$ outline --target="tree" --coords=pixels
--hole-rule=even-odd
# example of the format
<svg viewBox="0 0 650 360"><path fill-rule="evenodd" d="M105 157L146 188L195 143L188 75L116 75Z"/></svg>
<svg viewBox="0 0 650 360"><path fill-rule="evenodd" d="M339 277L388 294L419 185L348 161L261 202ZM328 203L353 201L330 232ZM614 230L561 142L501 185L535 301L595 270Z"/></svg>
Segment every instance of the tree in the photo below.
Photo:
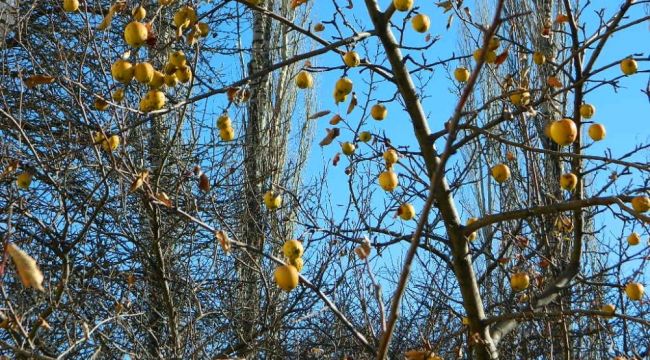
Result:
<svg viewBox="0 0 650 360"><path fill-rule="evenodd" d="M135 4L65 1L61 3L33 2L19 4L17 26L7 34L3 49L2 164L5 257L0 347L7 355L26 358L105 357L166 358L315 358L323 356L373 358L602 358L647 356L648 308L644 295L650 194L647 138L603 147L610 139L604 128L616 125L604 116L617 106L605 98L630 96L634 109L647 110L639 80L647 74L644 49L623 50L621 38L650 19L643 9L649 2L626 0L597 9L591 2L498 0L490 8L481 2L443 1L432 6L408 1L314 4L305 1ZM311 151L312 127L323 140ZM135 81L129 72L130 63L137 64Z"/></svg>

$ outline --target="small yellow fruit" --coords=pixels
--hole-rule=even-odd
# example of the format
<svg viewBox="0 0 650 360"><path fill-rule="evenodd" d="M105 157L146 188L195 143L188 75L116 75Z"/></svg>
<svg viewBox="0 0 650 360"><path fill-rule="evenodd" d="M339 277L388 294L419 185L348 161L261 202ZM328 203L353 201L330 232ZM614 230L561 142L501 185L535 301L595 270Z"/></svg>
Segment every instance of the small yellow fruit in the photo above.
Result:
<svg viewBox="0 0 650 360"><path fill-rule="evenodd" d="M153 89L149 91L148 91L146 95L144 96L149 100L150 104L152 110L159 110L163 108L166 102L166 98L164 93L159 90Z"/></svg>
<svg viewBox="0 0 650 360"><path fill-rule="evenodd" d="M351 67L355 67L360 65L361 60L359 54L355 51L349 51L344 54L343 59L344 62L346 66Z"/></svg>
<svg viewBox="0 0 650 360"><path fill-rule="evenodd" d="M111 65L111 73L113 78L117 81L124 84L129 83L132 79L134 75L134 67L130 62L120 59L116 61Z"/></svg>
<svg viewBox="0 0 650 360"><path fill-rule="evenodd" d="M477 232L473 232L467 236L467 237L469 241L474 241L477 237ZM466 223L466 226L470 225L475 222L478 221L478 218L472 217L473 218L469 218Z"/></svg>
<svg viewBox="0 0 650 360"><path fill-rule="evenodd" d="M386 191L391 192L395 190L399 184L398 177L396 173L390 170L380 173L378 178L380 187Z"/></svg>
<svg viewBox="0 0 650 360"><path fill-rule="evenodd" d="M313 86L313 79L312 74L308 72L303 70L298 73L295 79L296 86L301 89L312 88Z"/></svg>
<svg viewBox="0 0 650 360"><path fill-rule="evenodd" d="M616 308L613 304L606 304L602 306L601 305L600 311L605 313L608 315L603 315L602 317L606 319L608 319L612 318L615 312Z"/></svg>
<svg viewBox="0 0 650 360"><path fill-rule="evenodd" d="M627 296L630 300L637 301L641 300L643 298L644 292L644 287L642 284L638 283L628 283L625 287L625 292Z"/></svg>
<svg viewBox="0 0 650 360"><path fill-rule="evenodd" d="M220 115L218 119L217 120L217 127L220 129L224 129L232 127L232 123L231 119L227 113L223 113L225 114Z"/></svg>
<svg viewBox="0 0 650 360"><path fill-rule="evenodd" d="M533 61L536 65L540 66L546 63L546 57L543 53L539 52L534 52L533 57Z"/></svg>
<svg viewBox="0 0 650 360"><path fill-rule="evenodd" d="M573 191L576 187L578 182L578 179L576 175L572 173L566 173L561 175L560 180L560 187L565 190L569 191Z"/></svg>
<svg viewBox="0 0 650 360"><path fill-rule="evenodd" d="M124 38L127 44L133 47L139 47L144 44L148 36L148 31L145 25L137 21L133 21L128 24L125 28L124 33Z"/></svg>
<svg viewBox="0 0 650 360"><path fill-rule="evenodd" d="M560 120L554 121L551 125L549 130L552 140L561 146L565 146L571 144L576 140L577 134L577 128L573 120L564 118Z"/></svg>
<svg viewBox="0 0 650 360"><path fill-rule="evenodd" d="M132 15L135 20L139 21L143 20L146 16L146 10L144 7L140 6L132 9Z"/></svg>
<svg viewBox="0 0 650 360"><path fill-rule="evenodd" d="M486 55L485 56L485 62L490 63L494 63L496 60L496 56L497 58L496 52L492 51L488 51ZM477 49L473 54L473 58L478 62L481 58L483 53L481 49Z"/></svg>
<svg viewBox="0 0 650 360"><path fill-rule="evenodd" d="M646 212L650 210L650 198L645 196L640 196L636 197L631 200L631 204L634 210L641 213Z"/></svg>
<svg viewBox="0 0 650 360"><path fill-rule="evenodd" d="M509 168L507 165L503 164L499 164L494 166L491 170L492 177L499 183L502 183L507 180L511 177L511 173Z"/></svg>
<svg viewBox="0 0 650 360"><path fill-rule="evenodd" d="M276 268L274 275L275 282L281 289L288 292L292 290L298 286L299 280L299 275L298 271L294 266L290 265L283 265Z"/></svg>
<svg viewBox="0 0 650 360"><path fill-rule="evenodd" d="M414 1L412 0L393 0L393 4L396 10L404 12L409 10L413 7Z"/></svg>
<svg viewBox="0 0 650 360"><path fill-rule="evenodd" d="M117 88L112 94L112 98L115 102L119 102L118 103L122 101L124 97L124 89L122 88Z"/></svg>
<svg viewBox="0 0 650 360"><path fill-rule="evenodd" d="M192 78L192 71L190 67L185 65L181 65L183 66L179 66L175 72L175 75L180 82L184 83L188 83Z"/></svg>
<svg viewBox="0 0 650 360"><path fill-rule="evenodd" d="M208 24L203 22L199 22L198 25L199 36L204 37L208 35L210 30Z"/></svg>
<svg viewBox="0 0 650 360"><path fill-rule="evenodd" d="M510 284L512 289L516 292L522 291L528 288L530 284L530 279L527 273L520 272L512 275L510 279Z"/></svg>
<svg viewBox="0 0 650 360"><path fill-rule="evenodd" d="M352 80L346 77L345 77L338 79L335 85L335 91L344 95L348 95L352 91L353 85Z"/></svg>
<svg viewBox="0 0 650 360"><path fill-rule="evenodd" d="M16 184L18 188L26 190L30 187L32 180L32 174L28 172L24 172L20 174L19 174L16 179Z"/></svg>
<svg viewBox="0 0 650 360"><path fill-rule="evenodd" d="M412 220L415 216L415 210L413 206L409 203L405 203L401 205L400 206L397 211L397 214L402 220L407 221Z"/></svg>
<svg viewBox="0 0 650 360"><path fill-rule="evenodd" d="M179 9L175 14L173 18L174 25L178 28L187 28L191 27L196 23L198 19L195 10L191 7L186 5Z"/></svg>
<svg viewBox="0 0 650 360"><path fill-rule="evenodd" d="M66 12L73 12L78 10L79 6L79 1L77 0L64 0L63 3L63 7Z"/></svg>
<svg viewBox="0 0 650 360"><path fill-rule="evenodd" d="M111 135L111 136L101 142L101 146L104 151L109 152L115 151L119 146L120 142L120 137L117 135Z"/></svg>
<svg viewBox="0 0 650 360"><path fill-rule="evenodd" d="M356 148L356 147L353 143L349 142L343 142L341 146L342 152L346 155L350 156L351 155L355 152Z"/></svg>
<svg viewBox="0 0 650 360"><path fill-rule="evenodd" d="M173 87L177 85L178 83L178 79L174 73L170 74L166 74L164 77L164 81L165 85L169 87Z"/></svg>
<svg viewBox="0 0 650 360"><path fill-rule="evenodd" d="M639 244L641 240L641 238L639 234L635 232L633 232L627 237L627 241L630 246L635 246Z"/></svg>
<svg viewBox="0 0 650 360"><path fill-rule="evenodd" d="M304 262L302 258L298 257L298 258L289 260L289 264L295 267L298 272L301 272L304 266Z"/></svg>
<svg viewBox="0 0 650 360"><path fill-rule="evenodd" d="M152 105L147 96L145 96L140 100L139 105L139 110L143 112L149 112L153 110L152 107Z"/></svg>
<svg viewBox="0 0 650 360"><path fill-rule="evenodd" d="M606 135L606 131L604 125L600 124L592 124L588 129L588 134L591 139L595 141L599 141L604 139Z"/></svg>
<svg viewBox="0 0 650 360"><path fill-rule="evenodd" d="M153 76L149 84L150 88L154 89L158 89L162 87L165 83L164 82L165 75L160 71L156 70L153 72Z"/></svg>
<svg viewBox="0 0 650 360"><path fill-rule="evenodd" d="M95 98L94 102L94 106L97 110L102 111L104 111L108 109L109 105L110 104L106 101L100 98Z"/></svg>
<svg viewBox="0 0 650 360"><path fill-rule="evenodd" d="M264 195L263 199L265 204L268 209L273 210L280 208L282 204L282 199L281 195L276 195L273 191L269 190Z"/></svg>
<svg viewBox="0 0 650 360"><path fill-rule="evenodd" d="M510 95L510 100L512 104L519 106L525 106L529 104L530 102L530 94L529 92L524 90L525 89L519 89Z"/></svg>
<svg viewBox="0 0 650 360"><path fill-rule="evenodd" d="M636 73L638 69L638 67L637 62L633 59L628 58L621 61L620 66L621 71L626 75L631 75Z"/></svg>
<svg viewBox="0 0 650 360"><path fill-rule="evenodd" d="M387 166L389 167L398 162L399 158L399 155L397 151L391 148L387 150L383 153L383 157L385 161Z"/></svg>
<svg viewBox="0 0 650 360"><path fill-rule="evenodd" d="M285 257L290 260L294 259L299 258L303 255L304 251L303 245L300 241L296 240L289 240L284 243L282 248Z"/></svg>
<svg viewBox="0 0 650 360"><path fill-rule="evenodd" d="M231 141L234 139L235 135L234 129L231 127L227 127L229 128L220 129L220 138L224 141L229 142L227 141Z"/></svg>
<svg viewBox="0 0 650 360"><path fill-rule="evenodd" d="M470 74L469 70L463 67L460 67L454 70L454 78L459 82L466 82L469 78Z"/></svg>
<svg viewBox="0 0 650 360"><path fill-rule="evenodd" d="M488 46L488 50L493 51L497 49L500 45L500 39L495 36L493 36L489 41Z"/></svg>
<svg viewBox="0 0 650 360"><path fill-rule="evenodd" d="M359 133L359 141L364 142L364 143L369 141L372 139L372 135L371 133L367 131L362 131L364 132Z"/></svg>
<svg viewBox="0 0 650 360"><path fill-rule="evenodd" d="M595 113L595 108L593 105L589 104L582 104L580 108L580 113L583 118L588 119L592 118Z"/></svg>
<svg viewBox="0 0 650 360"><path fill-rule="evenodd" d="M135 65L134 76L137 81L144 84L149 84L153 78L154 74L154 68L150 63L146 62L142 62Z"/></svg>
<svg viewBox="0 0 650 360"><path fill-rule="evenodd" d="M373 119L380 121L386 118L387 116L387 108L382 104L376 104L371 107L371 111L370 112Z"/></svg>
<svg viewBox="0 0 650 360"><path fill-rule="evenodd" d="M169 54L168 59L169 57L169 64L171 64L176 67L178 67L186 65L186 57L185 55L182 51L178 50L180 51L175 51Z"/></svg>
<svg viewBox="0 0 650 360"><path fill-rule="evenodd" d="M430 27L430 20L428 16L424 14L417 14L411 19L411 23L412 27L415 31L420 33L424 33L428 31Z"/></svg>

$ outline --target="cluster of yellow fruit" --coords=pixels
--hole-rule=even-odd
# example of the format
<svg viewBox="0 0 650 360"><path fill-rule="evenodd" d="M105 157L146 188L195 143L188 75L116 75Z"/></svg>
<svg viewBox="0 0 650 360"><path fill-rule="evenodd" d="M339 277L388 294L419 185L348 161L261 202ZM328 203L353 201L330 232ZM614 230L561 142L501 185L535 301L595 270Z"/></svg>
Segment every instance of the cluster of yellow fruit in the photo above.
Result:
<svg viewBox="0 0 650 360"><path fill-rule="evenodd" d="M106 137L103 133L99 132L93 132L93 140L94 144L100 145L103 150L107 152L111 152L116 150L119 146L120 142L120 137L115 134Z"/></svg>
<svg viewBox="0 0 650 360"><path fill-rule="evenodd" d="M483 54L483 50L484 49L480 48L474 51L473 57L476 62L480 61L483 56L485 62L491 64L496 62L497 58L496 50L500 47L500 40L496 37L492 37L489 41L487 51L485 55Z"/></svg>
<svg viewBox="0 0 650 360"><path fill-rule="evenodd" d="M396 173L392 169L393 165L398 162L399 156L396 150L392 149L388 149L383 153L383 157L385 161L386 165L386 170L379 175L378 179L380 187L386 191L391 192L395 190L399 184L398 177Z"/></svg>
<svg viewBox="0 0 650 360"><path fill-rule="evenodd" d="M288 264L277 267L274 273L274 278L277 285L283 290L288 292L296 288L299 282L299 272L302 270L304 262L302 258L304 250L301 242L297 240L290 240L285 242L282 249L286 260L287 260Z"/></svg>
<svg viewBox="0 0 650 360"><path fill-rule="evenodd" d="M220 132L220 136L223 141L233 141L235 134L234 129L232 126L232 122L228 114L225 113L218 117L217 126Z"/></svg>
<svg viewBox="0 0 650 360"><path fill-rule="evenodd" d="M265 206L270 210L275 210L281 207L282 203L282 199L281 195L277 194L275 194L271 189L264 194L263 199Z"/></svg>
<svg viewBox="0 0 650 360"><path fill-rule="evenodd" d="M566 146L571 144L577 139L577 128L575 122L571 119L565 118L563 119L554 121L546 128L547 136L549 137L556 143L561 146ZM588 133L590 138L595 141L599 141L604 139L606 135L606 131L604 125L595 123L589 126ZM583 117L590 118L595 113L595 109L592 105L584 104L581 107L580 112Z"/></svg>
<svg viewBox="0 0 650 360"><path fill-rule="evenodd" d="M430 26L430 20L428 16L424 14L416 14L411 20L411 24L413 29L418 32L422 33L427 32ZM413 0L393 0L393 5L396 10L401 12L405 12L409 11L413 8L414 2Z"/></svg>
<svg viewBox="0 0 650 360"><path fill-rule="evenodd" d="M336 81L333 95L336 103L345 102L348 95L352 92L353 84L352 80L346 77L342 77Z"/></svg>

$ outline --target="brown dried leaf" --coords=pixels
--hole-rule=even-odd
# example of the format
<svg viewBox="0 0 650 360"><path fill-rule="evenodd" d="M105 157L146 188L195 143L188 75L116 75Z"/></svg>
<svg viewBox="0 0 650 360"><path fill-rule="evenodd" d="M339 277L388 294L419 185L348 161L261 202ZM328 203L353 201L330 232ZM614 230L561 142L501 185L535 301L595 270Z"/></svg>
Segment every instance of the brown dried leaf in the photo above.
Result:
<svg viewBox="0 0 650 360"><path fill-rule="evenodd" d="M449 29L451 26L453 22L454 18L454 14L453 13L449 15L447 22L446 29Z"/></svg>
<svg viewBox="0 0 650 360"><path fill-rule="evenodd" d="M547 80L547 84L551 87L556 88L562 88L563 86L561 82L554 76L550 76Z"/></svg>
<svg viewBox="0 0 650 360"><path fill-rule="evenodd" d="M164 192L160 192L155 194L155 198L165 206L168 207L172 207L172 202L168 195Z"/></svg>
<svg viewBox="0 0 650 360"><path fill-rule="evenodd" d="M332 129L326 129L327 133L327 134L319 144L321 146L325 146L331 144L336 137L340 135L340 131L337 127Z"/></svg>
<svg viewBox="0 0 650 360"><path fill-rule="evenodd" d="M353 91L350 102L347 109L347 114L349 115L354 109L358 103L358 100L355 93Z"/></svg>
<svg viewBox="0 0 650 360"><path fill-rule="evenodd" d="M45 75L33 75L35 76L31 76L24 79L25 85L29 88L33 88L38 85L47 84L54 82L55 78L51 76Z"/></svg>
<svg viewBox="0 0 650 360"><path fill-rule="evenodd" d="M129 188L129 193L133 193L139 189L146 183L148 179L149 173L148 171L144 171L139 174L135 180L131 185L130 190Z"/></svg>
<svg viewBox="0 0 650 360"><path fill-rule="evenodd" d="M30 256L19 248L14 243L9 243L5 249L12 259L16 267L19 276L23 285L28 288L32 287L40 291L44 291L42 284L44 278L43 275L39 269L35 260Z"/></svg>
<svg viewBox="0 0 650 360"><path fill-rule="evenodd" d="M341 116L337 114L336 114L329 120L329 124L332 125L336 125L341 121L343 120Z"/></svg>
<svg viewBox="0 0 650 360"><path fill-rule="evenodd" d="M230 240L228 236L223 230L220 230L215 233L215 236L219 242L224 252L229 253L231 249L232 245Z"/></svg>
<svg viewBox="0 0 650 360"><path fill-rule="evenodd" d="M444 1L436 3L437 6L443 8L445 13L451 10L452 10L453 6L452 1Z"/></svg>
<svg viewBox="0 0 650 360"><path fill-rule="evenodd" d="M120 5L116 3L111 6L108 13L103 19L99 26L98 25L98 30L102 31L107 29L111 24L114 14L120 9Z"/></svg>
<svg viewBox="0 0 650 360"><path fill-rule="evenodd" d="M332 161L333 166L337 166L340 160L340 153L337 152L333 158Z"/></svg>
<svg viewBox="0 0 650 360"><path fill-rule="evenodd" d="M322 117L331 113L331 111L329 110L323 110L325 111L320 111L309 116L308 117L309 121L310 120L316 119Z"/></svg>
<svg viewBox="0 0 650 360"><path fill-rule="evenodd" d="M210 181L208 176L204 173L199 177L199 189L205 192L208 192L210 189Z"/></svg>
<svg viewBox="0 0 650 360"><path fill-rule="evenodd" d="M509 51L509 47L496 57L495 63L497 67L503 63L504 63L508 56Z"/></svg>
<svg viewBox="0 0 650 360"><path fill-rule="evenodd" d="M558 14L555 20L555 23L560 24L567 22L571 19L570 18L568 15L562 14Z"/></svg>

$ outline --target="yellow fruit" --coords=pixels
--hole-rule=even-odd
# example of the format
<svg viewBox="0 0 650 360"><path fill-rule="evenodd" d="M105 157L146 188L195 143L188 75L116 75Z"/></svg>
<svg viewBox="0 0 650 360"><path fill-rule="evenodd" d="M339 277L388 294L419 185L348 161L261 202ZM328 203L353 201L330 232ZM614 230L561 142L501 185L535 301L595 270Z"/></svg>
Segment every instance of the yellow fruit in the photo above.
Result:
<svg viewBox="0 0 650 360"><path fill-rule="evenodd" d="M485 62L490 63L494 63L496 60L496 52L492 51L488 51L485 57ZM478 49L473 53L473 57L477 62L481 59L482 55L482 49Z"/></svg>
<svg viewBox="0 0 650 360"><path fill-rule="evenodd" d="M507 180L511 177L511 173L509 168L507 165L503 164L499 164L495 166L491 169L492 178L493 177L498 183L502 183Z"/></svg>
<svg viewBox="0 0 650 360"><path fill-rule="evenodd" d="M530 279L529 277L526 273L520 272L512 275L510 279L510 284L512 289L517 292L522 291L528 288L530 284Z"/></svg>
<svg viewBox="0 0 650 360"><path fill-rule="evenodd" d="M149 86L153 89L158 89L162 87L165 83L164 82L165 75L161 72L157 70L155 70L153 74L153 76L150 82L149 81Z"/></svg>
<svg viewBox="0 0 650 360"><path fill-rule="evenodd" d="M462 320L462 324L467 326L468 324L469 326L469 318L467 317L463 317Z"/></svg>
<svg viewBox="0 0 650 360"><path fill-rule="evenodd" d="M386 118L387 116L387 108L382 104L376 104L371 107L371 111L370 112L373 119L380 121Z"/></svg>
<svg viewBox="0 0 650 360"><path fill-rule="evenodd" d="M178 10L174 16L173 20L174 24L177 28L187 28L191 27L196 23L198 19L195 11L192 7L188 6L184 6Z"/></svg>
<svg viewBox="0 0 650 360"><path fill-rule="evenodd" d="M469 241L474 241L477 237L477 233L475 232L473 232L467 236ZM478 218L471 217L473 218L469 218L466 223L466 226L470 225L475 222L478 221Z"/></svg>
<svg viewBox="0 0 650 360"><path fill-rule="evenodd" d="M20 174L19 174L16 179L16 184L18 188L26 190L30 187L32 180L32 174L28 172L24 172Z"/></svg>
<svg viewBox="0 0 650 360"><path fill-rule="evenodd" d="M94 102L94 106L97 110L102 111L108 110L109 104L108 102L104 100L99 98L95 98Z"/></svg>
<svg viewBox="0 0 650 360"><path fill-rule="evenodd" d="M593 105L589 104L582 104L580 108L580 113L583 118L588 119L592 118L595 113L595 108Z"/></svg>
<svg viewBox="0 0 650 360"><path fill-rule="evenodd" d="M500 39L495 36L493 36L489 41L488 46L488 50L493 51L497 49L500 45Z"/></svg>
<svg viewBox="0 0 650 360"><path fill-rule="evenodd" d="M280 195L276 195L273 191L269 190L264 195L263 199L265 204L268 209L273 210L280 208L282 204L282 198Z"/></svg>
<svg viewBox="0 0 650 360"><path fill-rule="evenodd" d="M295 79L295 83L297 87L301 89L312 88L313 86L313 79L312 75L308 72L303 70L298 73Z"/></svg>
<svg viewBox="0 0 650 360"><path fill-rule="evenodd" d="M626 75L631 75L636 73L638 69L638 67L637 62L633 59L625 59L621 61L620 66L621 71Z"/></svg>
<svg viewBox="0 0 650 360"><path fill-rule="evenodd" d="M352 81L349 78L345 77L337 80L335 87L336 92L341 93L344 95L347 95L352 91L353 85Z"/></svg>
<svg viewBox="0 0 650 360"><path fill-rule="evenodd" d="M139 103L139 110L143 112L149 112L153 110L151 102L146 96L142 98Z"/></svg>
<svg viewBox="0 0 650 360"><path fill-rule="evenodd" d="M63 3L63 7L66 12L73 12L78 10L79 6L79 1L77 0L64 0Z"/></svg>
<svg viewBox="0 0 650 360"><path fill-rule="evenodd" d="M396 173L390 170L380 173L378 178L380 187L386 191L391 192L395 190L399 184L398 177Z"/></svg>
<svg viewBox="0 0 650 360"><path fill-rule="evenodd" d="M627 237L627 241L630 246L635 246L639 244L641 239L640 235L638 233L634 232Z"/></svg>
<svg viewBox="0 0 650 360"><path fill-rule="evenodd" d="M130 62L120 59L116 61L111 65L111 73L113 78L117 81L125 84L130 82L134 75L134 67Z"/></svg>
<svg viewBox="0 0 650 360"><path fill-rule="evenodd" d="M133 47L139 47L144 44L148 36L148 31L145 25L137 21L133 21L126 26L124 32L124 38L127 44Z"/></svg>
<svg viewBox="0 0 650 360"><path fill-rule="evenodd" d="M573 120L564 118L566 119L554 121L551 125L549 130L552 140L561 146L565 146L571 144L576 140L577 134L577 128Z"/></svg>
<svg viewBox="0 0 650 360"><path fill-rule="evenodd" d="M578 179L576 175L572 173L566 173L561 175L560 180L560 187L565 190L569 191L573 191L576 187L577 185Z"/></svg>
<svg viewBox="0 0 650 360"><path fill-rule="evenodd" d="M190 67L185 65L181 66L180 65L176 71L175 70L175 75L176 77L180 82L185 83L189 82L192 78L192 71Z"/></svg>
<svg viewBox="0 0 650 360"><path fill-rule="evenodd" d="M158 0L158 3L162 6L167 6L173 3L175 1L173 0Z"/></svg>
<svg viewBox="0 0 650 360"><path fill-rule="evenodd" d="M387 166L391 166L396 163L397 163L399 159L399 155L396 150L395 150L391 148L387 150L383 153L383 157L385 161Z"/></svg>
<svg viewBox="0 0 650 360"><path fill-rule="evenodd" d="M592 124L588 129L588 134L591 139L595 141L599 141L604 139L606 135L606 131L604 125L600 124Z"/></svg>
<svg viewBox="0 0 650 360"><path fill-rule="evenodd" d="M220 129L220 138L224 141L229 142L227 141L231 141L234 139L235 135L234 129L231 127L227 127L229 128Z"/></svg>
<svg viewBox="0 0 650 360"><path fill-rule="evenodd" d="M303 246L301 242L297 240L289 240L284 243L282 248L285 257L290 260L294 259L299 258L303 255L304 250Z"/></svg>
<svg viewBox="0 0 650 360"><path fill-rule="evenodd" d="M417 32L422 33L424 33L428 31L430 27L430 20L428 16L424 14L416 14L411 20L411 25L413 29Z"/></svg>
<svg viewBox="0 0 650 360"><path fill-rule="evenodd" d="M150 104L152 110L159 110L163 108L166 102L166 98L164 93L159 90L153 89L149 91L148 91L146 95L145 96L148 100Z"/></svg>
<svg viewBox="0 0 650 360"><path fill-rule="evenodd" d="M104 151L109 152L115 151L119 146L120 142L120 137L117 135L111 135L108 139L104 139L101 143L101 146Z"/></svg>
<svg viewBox="0 0 650 360"><path fill-rule="evenodd" d="M144 63L139 63L135 65L134 74L135 79L139 82L145 84L149 84L153 78L154 74L154 69L151 64L147 62L142 62Z"/></svg>
<svg viewBox="0 0 650 360"><path fill-rule="evenodd" d="M367 142L371 140L372 138L372 137L371 133L367 131L362 131L364 132L359 133L359 141L363 142Z"/></svg>
<svg viewBox="0 0 650 360"><path fill-rule="evenodd" d="M466 82L469 78L470 74L469 70L463 67L460 67L454 70L454 77L457 81L462 82Z"/></svg>
<svg viewBox="0 0 650 360"><path fill-rule="evenodd" d="M510 95L510 100L512 104L519 106L524 106L529 104L530 102L530 94L529 92L524 90L525 89L519 89Z"/></svg>
<svg viewBox="0 0 650 360"><path fill-rule="evenodd" d="M199 36L204 37L208 35L210 30L209 27L209 25L207 23L199 22L198 25Z"/></svg>
<svg viewBox="0 0 650 360"><path fill-rule="evenodd" d="M401 205L400 206L397 211L397 214L401 219L406 221L411 220L415 217L415 210L413 206L409 203L405 203Z"/></svg>
<svg viewBox="0 0 650 360"><path fill-rule="evenodd" d="M223 113L217 120L217 127L220 129L224 129L232 127L232 123L231 119L227 113Z"/></svg>
<svg viewBox="0 0 650 360"><path fill-rule="evenodd" d="M143 20L146 16L146 10L144 7L140 6L132 9L132 15L135 20L139 21Z"/></svg>
<svg viewBox="0 0 650 360"><path fill-rule="evenodd" d="M396 10L404 12L410 10L413 6L414 1L412 0L393 0L393 4Z"/></svg>
<svg viewBox="0 0 650 360"><path fill-rule="evenodd" d="M544 64L546 62L546 58L544 54L540 52L534 52L533 57L533 61L536 65L540 66Z"/></svg>
<svg viewBox="0 0 650 360"><path fill-rule="evenodd" d="M178 67L186 65L186 58L185 54L181 51L175 51L169 54L169 64L174 65L172 66Z"/></svg>
<svg viewBox="0 0 650 360"><path fill-rule="evenodd" d="M634 210L641 213L646 212L650 210L650 198L645 196L640 196L636 197L631 200L631 204Z"/></svg>
<svg viewBox="0 0 650 360"><path fill-rule="evenodd" d="M606 319L608 319L612 318L615 312L616 308L613 304L606 304L602 306L601 305L600 311L606 313L608 314L606 315L601 316Z"/></svg>
<svg viewBox="0 0 650 360"><path fill-rule="evenodd" d="M628 283L625 287L625 292L627 296L630 300L637 301L641 300L643 298L644 292L644 287L642 284L638 283Z"/></svg>
<svg viewBox="0 0 650 360"><path fill-rule="evenodd" d="M343 59L344 62L346 66L351 67L355 67L360 65L360 61L361 61L360 57L358 53L354 51L349 51L344 54Z"/></svg>
<svg viewBox="0 0 650 360"><path fill-rule="evenodd" d="M294 266L290 265L283 265L276 268L274 275L275 282L281 289L288 292L292 290L298 286L299 280L299 275L298 271Z"/></svg>
<svg viewBox="0 0 650 360"><path fill-rule="evenodd" d="M304 262L302 258L298 257L298 258L289 260L289 264L295 267L298 272L301 272L303 268L304 264Z"/></svg>
<svg viewBox="0 0 650 360"><path fill-rule="evenodd" d="M341 146L342 152L346 155L351 155L355 152L356 148L356 146L352 143L348 142L344 142Z"/></svg>
<svg viewBox="0 0 650 360"><path fill-rule="evenodd" d="M178 80L175 74L173 72L172 74L168 74L164 75L164 81L165 85L169 87L173 87L177 85L178 84Z"/></svg>
<svg viewBox="0 0 650 360"><path fill-rule="evenodd" d="M112 95L112 99L116 102L118 102L118 103L122 101L124 97L124 89L120 88L119 88L115 90Z"/></svg>

